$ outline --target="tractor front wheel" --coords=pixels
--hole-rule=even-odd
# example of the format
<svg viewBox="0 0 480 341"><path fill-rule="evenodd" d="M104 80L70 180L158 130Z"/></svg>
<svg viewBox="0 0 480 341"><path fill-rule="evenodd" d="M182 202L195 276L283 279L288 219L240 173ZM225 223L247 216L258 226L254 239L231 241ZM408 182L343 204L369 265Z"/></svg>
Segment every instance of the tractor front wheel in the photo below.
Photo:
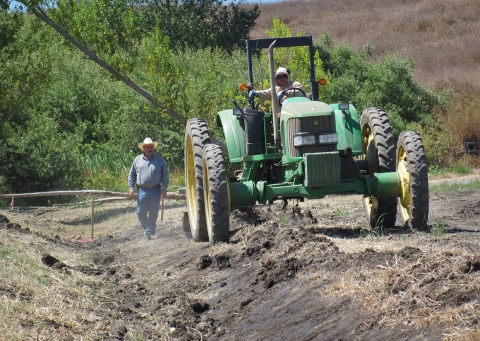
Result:
<svg viewBox="0 0 480 341"><path fill-rule="evenodd" d="M367 161L367 172L371 177L376 173L391 172L395 172L395 144L388 117L384 110L376 107L372 107L364 110L361 116L362 142L362 158ZM379 227L388 228L393 228L395 225L397 209L396 198L379 198L373 195L364 199L364 208L371 228L374 229Z"/></svg>
<svg viewBox="0 0 480 341"><path fill-rule="evenodd" d="M399 175L401 192L398 200L400 212L404 223L413 229L423 229L427 225L429 208L429 197L428 174L425 154L423 144L419 134L411 131L401 132L397 145L397 158L396 156L397 172Z"/></svg>
<svg viewBox="0 0 480 341"><path fill-rule="evenodd" d="M226 167L226 163L220 146L213 144L209 144L204 147L203 152L203 168L204 172L203 179L204 183L205 209L208 234L210 243L213 244L219 242L228 242L229 238L230 193L229 192L229 185Z"/></svg>
<svg viewBox="0 0 480 341"><path fill-rule="evenodd" d="M210 143L209 132L206 122L202 119L194 118L189 120L186 125L184 156L185 164L185 177L187 206L189 223L193 240L197 242L201 242L208 241L208 235L205 214L203 179L203 147Z"/></svg>

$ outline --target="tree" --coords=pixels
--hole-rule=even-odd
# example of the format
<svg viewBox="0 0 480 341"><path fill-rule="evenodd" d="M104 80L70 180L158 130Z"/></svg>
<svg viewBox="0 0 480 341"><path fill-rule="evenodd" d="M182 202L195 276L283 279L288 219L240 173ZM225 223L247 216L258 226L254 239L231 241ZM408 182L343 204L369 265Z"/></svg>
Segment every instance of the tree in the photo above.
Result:
<svg viewBox="0 0 480 341"><path fill-rule="evenodd" d="M178 122L182 124L186 123L186 119L170 108L166 108L164 104L160 102L158 102L156 98L139 86L130 79L118 71L109 64L99 57L92 51L78 41L73 37L64 29L51 20L48 16L37 3L32 1L22 0L21 3L26 6L27 6L32 13L51 27L92 60L110 73L116 78L124 82L128 86L140 94L147 99L153 104L161 109L166 110L167 114ZM28 7L29 5L33 5L35 7Z"/></svg>
<svg viewBox="0 0 480 341"><path fill-rule="evenodd" d="M260 15L259 5L254 5L249 9L240 7L244 0L234 0L227 6L223 0L158 0L138 1L137 8L145 23L144 30L151 32L158 26L170 40L170 47L184 49L189 48L194 49L209 48L213 49L220 48L230 53L237 48L245 48L244 39L248 39L250 30L254 27L255 21Z"/></svg>

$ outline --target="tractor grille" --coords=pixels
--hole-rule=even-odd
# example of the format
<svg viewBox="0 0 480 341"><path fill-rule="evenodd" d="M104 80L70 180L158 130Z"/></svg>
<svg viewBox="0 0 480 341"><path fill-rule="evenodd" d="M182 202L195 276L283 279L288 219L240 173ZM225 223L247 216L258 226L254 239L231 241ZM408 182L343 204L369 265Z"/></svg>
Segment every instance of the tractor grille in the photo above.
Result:
<svg viewBox="0 0 480 341"><path fill-rule="evenodd" d="M288 146L292 157L299 157L306 153L314 153L336 151L337 149L337 144L319 145L296 147L294 145L294 134L302 132L308 132L317 135L321 133L331 133L336 131L335 118L333 112L331 115L325 116L319 116L296 118L289 119L287 125Z"/></svg>
<svg viewBox="0 0 480 341"><path fill-rule="evenodd" d="M341 182L341 159L337 150L334 152L329 152L317 154L304 154L305 166L305 177L304 186L309 187L335 185Z"/></svg>

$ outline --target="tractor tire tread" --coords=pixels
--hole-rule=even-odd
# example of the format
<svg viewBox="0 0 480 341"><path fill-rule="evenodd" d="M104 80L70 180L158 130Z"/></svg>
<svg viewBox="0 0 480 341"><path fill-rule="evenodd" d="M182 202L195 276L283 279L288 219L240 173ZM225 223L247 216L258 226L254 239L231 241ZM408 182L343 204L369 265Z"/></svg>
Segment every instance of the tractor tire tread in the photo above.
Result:
<svg viewBox="0 0 480 341"><path fill-rule="evenodd" d="M209 190L208 195L211 203L205 203L210 206L210 217L207 217L207 223L210 243L227 242L230 236L229 227L229 201L228 186L229 186L225 159L220 146L213 144L209 144L204 147L203 153L207 176L204 181L209 183L204 185L205 189Z"/></svg>
<svg viewBox="0 0 480 341"><path fill-rule="evenodd" d="M371 107L364 110L360 119L361 127L362 131L367 124L374 136L374 140L377 151L378 159L378 173L389 172L393 172L396 170L395 155L395 144L389 119L386 113L382 108L375 107ZM376 228L381 225L385 228L392 228L395 226L397 210L397 202L396 198L379 198L378 213L374 216L367 214L370 218L370 228Z"/></svg>
<svg viewBox="0 0 480 341"><path fill-rule="evenodd" d="M402 145L407 155L407 164L410 177L410 208L408 224L411 229L424 229L428 221L429 203L429 195L428 172L425 153L421 137L418 133L411 131L405 131L400 134L397 145L397 154Z"/></svg>
<svg viewBox="0 0 480 341"><path fill-rule="evenodd" d="M195 176L195 193L187 193L187 197L190 195L195 195L197 203L196 207L189 209L196 209L196 215L189 214L189 217L196 216L196 221L190 221L191 230L193 239L198 242L208 241L208 233L206 224L203 181L203 147L210 143L210 136L207 124L203 119L196 118L188 119L185 138L185 143L186 145L189 135L192 142L192 147L194 160ZM187 171L187 155L185 155L185 171ZM185 146L185 153L187 153L187 146ZM187 184L187 192L189 187Z"/></svg>

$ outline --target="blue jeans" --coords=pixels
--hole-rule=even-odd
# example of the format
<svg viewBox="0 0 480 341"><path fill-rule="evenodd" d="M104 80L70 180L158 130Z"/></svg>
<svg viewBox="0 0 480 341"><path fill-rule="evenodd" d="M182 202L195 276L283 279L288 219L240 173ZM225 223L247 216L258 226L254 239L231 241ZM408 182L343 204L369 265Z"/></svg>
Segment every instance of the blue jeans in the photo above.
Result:
<svg viewBox="0 0 480 341"><path fill-rule="evenodd" d="M139 188L137 203L137 210L136 212L141 226L145 231L147 237L155 234L156 228L156 221L158 217L159 207L160 207L161 189L160 187L154 187L150 188Z"/></svg>

